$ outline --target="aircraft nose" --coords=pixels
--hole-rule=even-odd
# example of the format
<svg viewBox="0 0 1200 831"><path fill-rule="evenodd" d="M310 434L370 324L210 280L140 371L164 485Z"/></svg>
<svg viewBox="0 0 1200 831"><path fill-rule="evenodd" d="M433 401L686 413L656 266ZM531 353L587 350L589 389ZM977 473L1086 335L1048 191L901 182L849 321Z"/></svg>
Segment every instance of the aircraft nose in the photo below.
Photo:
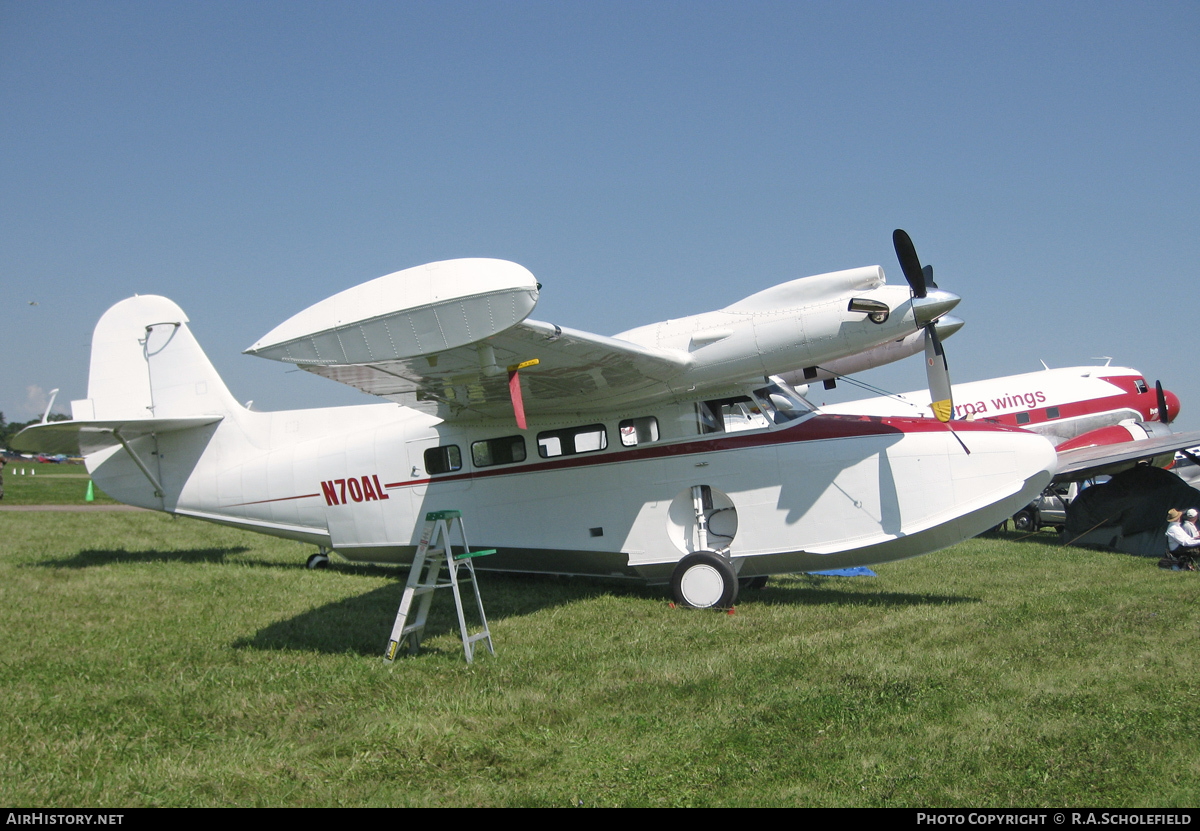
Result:
<svg viewBox="0 0 1200 831"><path fill-rule="evenodd" d="M1166 420L1167 422L1174 421L1178 415L1180 410L1180 403L1178 397L1171 391L1164 390L1164 396L1168 413ZM1160 420L1162 419L1160 414Z"/></svg>
<svg viewBox="0 0 1200 831"><path fill-rule="evenodd" d="M924 326L955 307L960 301L960 297L950 292L939 289L930 289L924 298L912 298L912 305L916 321L919 326Z"/></svg>

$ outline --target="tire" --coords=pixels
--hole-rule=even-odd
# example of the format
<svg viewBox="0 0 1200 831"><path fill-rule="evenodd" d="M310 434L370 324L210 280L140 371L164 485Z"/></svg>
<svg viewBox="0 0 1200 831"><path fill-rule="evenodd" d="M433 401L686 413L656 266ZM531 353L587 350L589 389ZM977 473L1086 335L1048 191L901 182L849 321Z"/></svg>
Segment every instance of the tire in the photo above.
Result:
<svg viewBox="0 0 1200 831"><path fill-rule="evenodd" d="M1022 510L1013 516L1013 525L1015 530L1019 532L1027 532L1037 530L1035 521L1032 512L1028 510Z"/></svg>
<svg viewBox="0 0 1200 831"><path fill-rule="evenodd" d="M311 570L328 568L329 564L329 556L323 553L314 553L307 559L306 567Z"/></svg>
<svg viewBox="0 0 1200 831"><path fill-rule="evenodd" d="M736 600L739 586L737 577L729 563L719 556L710 552L701 551L685 556L676 566L671 579L671 591L676 603L691 608L731 608Z"/></svg>

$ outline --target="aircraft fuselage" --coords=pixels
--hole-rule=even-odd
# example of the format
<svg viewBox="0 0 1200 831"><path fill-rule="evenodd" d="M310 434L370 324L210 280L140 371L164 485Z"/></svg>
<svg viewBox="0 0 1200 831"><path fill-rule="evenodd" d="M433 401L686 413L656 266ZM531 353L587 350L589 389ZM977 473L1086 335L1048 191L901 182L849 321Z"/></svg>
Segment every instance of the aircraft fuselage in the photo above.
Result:
<svg viewBox="0 0 1200 831"><path fill-rule="evenodd" d="M237 411L212 426L139 438L131 446L143 459L153 459L163 490L160 498L126 452L92 454L87 461L98 485L122 501L329 547L353 561L410 562L428 510L463 510L473 547L497 548L499 553L476 564L481 568L549 573L604 575L665 581L680 558L695 550L725 550L743 576L865 565L907 557L952 544L997 523L1042 490L1054 467L1053 452L1043 439L988 425L954 424L958 437L931 420L866 418L799 412L781 417L749 389L743 399L665 405L652 412L621 413L529 424L527 431L494 422L452 424L391 404L268 413Z"/></svg>

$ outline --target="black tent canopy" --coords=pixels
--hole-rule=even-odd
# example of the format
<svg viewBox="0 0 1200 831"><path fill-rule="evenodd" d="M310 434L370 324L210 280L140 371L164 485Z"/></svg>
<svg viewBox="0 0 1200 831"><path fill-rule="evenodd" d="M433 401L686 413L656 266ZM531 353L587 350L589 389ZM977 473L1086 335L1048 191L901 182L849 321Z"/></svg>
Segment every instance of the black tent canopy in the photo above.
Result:
<svg viewBox="0 0 1200 831"><path fill-rule="evenodd" d="M1200 508L1200 490L1193 488L1173 473L1150 465L1140 465L1114 476L1109 482L1084 489L1067 509L1064 538L1069 544L1096 546L1145 556L1162 557L1166 550L1167 512L1172 508L1183 511L1189 508Z"/></svg>

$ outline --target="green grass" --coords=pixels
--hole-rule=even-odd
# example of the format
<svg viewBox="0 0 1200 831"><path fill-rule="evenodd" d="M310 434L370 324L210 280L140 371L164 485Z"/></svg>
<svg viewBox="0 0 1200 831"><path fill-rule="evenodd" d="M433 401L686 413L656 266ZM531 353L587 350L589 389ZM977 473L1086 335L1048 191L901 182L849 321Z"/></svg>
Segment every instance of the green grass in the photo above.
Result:
<svg viewBox="0 0 1200 831"><path fill-rule="evenodd" d="M24 461L12 461L3 469L4 485L4 496L0 506L15 505L40 505L85 504L89 476L83 464L47 464ZM94 488L94 504L116 504L114 500L98 488Z"/></svg>
<svg viewBox="0 0 1200 831"><path fill-rule="evenodd" d="M437 599L423 651L388 666L381 658L400 597L404 571L342 564L318 573L302 568L308 547L157 514L9 514L0 515L0 684L0 803L15 806L268 805L396 805L1195 806L1200 799L1196 690L1198 574L1159 571L1152 560L1050 546L1051 535L979 539L938 554L877 568L878 578L782 578L742 598L735 615L669 609L663 591L593 581L481 576L497 652L464 664L448 597Z"/></svg>

